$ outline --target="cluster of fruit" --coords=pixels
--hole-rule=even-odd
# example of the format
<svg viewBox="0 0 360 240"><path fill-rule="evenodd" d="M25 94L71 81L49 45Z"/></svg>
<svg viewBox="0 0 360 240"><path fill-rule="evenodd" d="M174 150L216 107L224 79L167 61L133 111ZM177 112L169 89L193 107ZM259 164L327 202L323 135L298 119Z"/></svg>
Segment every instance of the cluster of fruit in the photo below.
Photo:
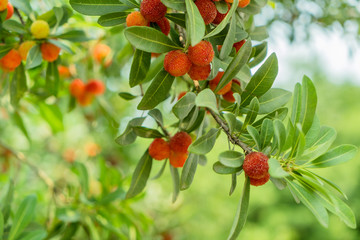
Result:
<svg viewBox="0 0 360 240"><path fill-rule="evenodd" d="M81 106L86 106L91 104L95 96L100 95L101 95L105 92L105 88L104 83L98 80L92 79L85 83L80 79L74 79L69 86L69 90L72 96L76 98L78 102Z"/></svg>
<svg viewBox="0 0 360 240"><path fill-rule="evenodd" d="M171 137L169 142L168 142L161 138L157 138L150 144L149 149L149 154L152 158L156 160L160 160L169 159L172 166L176 168L183 167L184 164L188 157L188 148L192 142L192 138L188 133L184 132L179 132Z"/></svg>

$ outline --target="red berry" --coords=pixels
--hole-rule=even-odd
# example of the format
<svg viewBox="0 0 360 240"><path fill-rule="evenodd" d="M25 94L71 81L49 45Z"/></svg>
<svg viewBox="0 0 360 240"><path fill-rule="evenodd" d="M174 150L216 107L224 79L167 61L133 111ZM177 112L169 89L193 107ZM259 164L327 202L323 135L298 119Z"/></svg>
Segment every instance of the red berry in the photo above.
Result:
<svg viewBox="0 0 360 240"><path fill-rule="evenodd" d="M149 23L140 12L136 11L134 11L128 15L126 19L126 23L127 27L136 26L148 26Z"/></svg>
<svg viewBox="0 0 360 240"><path fill-rule="evenodd" d="M217 14L215 18L212 23L215 24L220 24L226 16L228 13L230 9L230 4L226 3L228 7L228 11L224 14L221 13L217 11Z"/></svg>
<svg viewBox="0 0 360 240"><path fill-rule="evenodd" d="M170 32L170 23L168 19L164 17L163 18L156 22L156 23L159 27L162 30L160 31L166 35L168 35Z"/></svg>
<svg viewBox="0 0 360 240"><path fill-rule="evenodd" d="M177 168L179 167L183 167L184 164L188 157L188 155L187 153L177 152L171 150L170 153L170 158L169 156L170 163L173 167Z"/></svg>
<svg viewBox="0 0 360 240"><path fill-rule="evenodd" d="M208 65L202 66L193 65L188 73L191 79L196 80L206 80L210 74L211 70L211 67L209 63Z"/></svg>
<svg viewBox="0 0 360 240"><path fill-rule="evenodd" d="M250 184L254 186L260 186L265 184L270 178L270 174L268 173L266 173L264 177L259 179L252 178L248 178L250 179Z"/></svg>
<svg viewBox="0 0 360 240"><path fill-rule="evenodd" d="M243 169L244 171L250 178L259 179L263 178L268 172L269 168L268 161L268 157L262 153L260 152L253 152L246 155L243 165Z"/></svg>
<svg viewBox="0 0 360 240"><path fill-rule="evenodd" d="M153 140L149 147L149 154L153 159L158 160L162 160L168 158L169 158L170 150L169 143L164 140L160 138L157 138Z"/></svg>
<svg viewBox="0 0 360 240"><path fill-rule="evenodd" d="M187 153L189 145L192 143L192 139L190 135L188 133L184 132L177 132L170 140L170 150L179 153Z"/></svg>
<svg viewBox="0 0 360 240"><path fill-rule="evenodd" d="M159 21L161 19L165 16L167 9L167 7L159 0L143 0L141 3L140 7L140 11L141 13L148 21L153 22Z"/></svg>
<svg viewBox="0 0 360 240"><path fill-rule="evenodd" d="M188 50L188 56L191 62L196 65L201 66L205 66L209 64L210 64L213 59L214 55L214 51L212 46L210 42L206 41L203 40L194 46L190 46Z"/></svg>
<svg viewBox="0 0 360 240"><path fill-rule="evenodd" d="M223 95L222 95L224 100L228 101L229 102L234 103L235 101L234 95L233 97L234 92L230 90L230 91L226 93Z"/></svg>
<svg viewBox="0 0 360 240"><path fill-rule="evenodd" d="M177 100L179 100L184 96L185 96L187 92L185 91L181 92L180 92L177 98Z"/></svg>
<svg viewBox="0 0 360 240"><path fill-rule="evenodd" d="M238 52L242 46L243 46L246 41L245 39L243 40L242 40L233 44L233 46L236 50L236 52Z"/></svg>
<svg viewBox="0 0 360 240"><path fill-rule="evenodd" d="M82 81L81 79L75 79L70 83L69 88L69 90L72 96L77 97L77 98L81 96L85 91L85 85Z"/></svg>
<svg viewBox="0 0 360 240"><path fill-rule="evenodd" d="M85 89L85 91L92 94L97 95L103 94L105 92L105 88L104 83L98 80L92 79L86 84Z"/></svg>
<svg viewBox="0 0 360 240"><path fill-rule="evenodd" d="M164 59L164 69L171 74L171 75L176 77L185 75L190 69L192 65L192 64L187 55L181 51L179 50L174 50L167 53Z"/></svg>
<svg viewBox="0 0 360 240"><path fill-rule="evenodd" d="M14 8L11 3L8 3L7 6L7 15L5 19L6 20L10 19L12 16L14 12Z"/></svg>
<svg viewBox="0 0 360 240"><path fill-rule="evenodd" d="M196 0L195 3L206 25L207 25L213 22L213 21L216 17L217 11L215 4L212 1L208 0Z"/></svg>
<svg viewBox="0 0 360 240"><path fill-rule="evenodd" d="M218 72L217 76L212 80L209 83L209 85L210 89L214 91L217 86L219 83L221 79L224 74L224 72ZM232 81L230 81L230 82L217 92L216 93L216 94L223 95L230 91L231 89Z"/></svg>

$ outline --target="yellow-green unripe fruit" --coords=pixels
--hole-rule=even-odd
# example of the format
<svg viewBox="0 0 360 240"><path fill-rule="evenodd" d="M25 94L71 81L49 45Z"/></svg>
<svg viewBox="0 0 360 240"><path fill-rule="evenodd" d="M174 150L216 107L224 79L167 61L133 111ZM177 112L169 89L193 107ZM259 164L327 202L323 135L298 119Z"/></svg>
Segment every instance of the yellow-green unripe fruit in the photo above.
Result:
<svg viewBox="0 0 360 240"><path fill-rule="evenodd" d="M35 39L42 39L47 38L50 32L50 28L48 23L46 21L42 20L36 20L36 21L32 23L31 28L30 27L31 32Z"/></svg>

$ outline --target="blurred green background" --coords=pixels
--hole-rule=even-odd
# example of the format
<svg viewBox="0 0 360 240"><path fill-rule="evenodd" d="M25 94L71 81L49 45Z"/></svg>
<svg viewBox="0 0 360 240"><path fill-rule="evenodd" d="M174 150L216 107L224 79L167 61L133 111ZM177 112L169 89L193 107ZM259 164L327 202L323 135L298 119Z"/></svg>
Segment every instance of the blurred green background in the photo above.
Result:
<svg viewBox="0 0 360 240"><path fill-rule="evenodd" d="M49 194L45 185L30 169L13 158L0 157L2 172L0 176L0 196L4 197L10 178L15 181L15 193L13 207L17 208L21 200L28 194L36 193L39 201L37 208L36 221L41 224L52 224L48 221L64 217L57 211L54 217L50 210L75 208L73 214L98 212L102 216L106 218L116 227L126 222L130 236L135 236L136 231L140 232L143 239L225 239L230 230L240 196L243 176L239 177L238 187L232 197L228 195L231 182L230 176L217 175L212 169L212 165L217 159L218 154L228 148L225 136L221 135L214 148L207 156L207 165L198 167L194 181L189 190L181 192L178 200L172 205L172 185L170 173L167 169L161 178L149 182L144 193L132 200L123 200L123 194L112 204L99 207L82 200L76 192L79 187L78 175L73 163L67 161L70 151L76 162L84 163L89 172L90 184L89 196L93 199L101 199L118 187L125 192L130 185L131 175L137 162L152 140L138 139L134 144L124 147L118 146L114 140L125 128L127 123L132 117L142 115L140 111L135 110L138 100L126 101L120 98L116 93L128 91L139 95L139 89L130 89L127 80L133 50L126 42L122 33L122 27L103 30L95 23L95 19L76 15L68 28L84 28L95 39L99 39L111 46L114 53L114 63L106 69L96 65L90 58L89 53L96 41L76 46L78 54L74 57L63 53L61 62L65 65L74 65L78 71L76 76L85 79L96 77L107 83L107 93L87 108L78 107L68 112L69 97L66 88L57 103L62 114L54 118L62 121L62 127L55 129L53 120L46 121L34 104L32 97L27 95L27 101L23 101L21 114L30 137L31 144L15 122L13 116L7 108L8 102L2 98L0 106L0 140L23 154L55 182L57 192L53 195ZM360 147L360 79L359 75L334 76L315 51L309 53L313 58L307 59L298 56L289 61L286 49L296 49L300 45L311 50L313 46L311 39L305 42L287 41L285 45L280 44L271 36L279 29L270 28L270 51L279 52L280 66L279 81L275 86L292 89L296 82L300 81L302 74L310 75L317 88L318 98L317 113L322 124L334 127L339 134L334 145L349 143ZM350 240L360 239L360 228L350 229L336 217L331 215L328 229L323 228L305 206L296 204L288 190L280 191L269 183L263 186L251 188L250 207L247 223L239 239L287 240L309 239ZM348 203L355 213L358 227L360 223L360 152L352 161L332 168L316 171L339 185L348 196ZM168 126L175 118L168 117L171 109L170 100L161 105ZM152 172L153 177L160 170L162 163L154 161ZM51 1L47 4L43 1L39 11L63 1ZM74 239L84 239L83 231L79 231ZM330 38L339 33L335 30L327 33ZM356 50L349 48L349 52L360 54L358 45ZM144 123L148 126L154 126L154 122L149 120ZM72 79L63 79L65 87ZM119 126L113 123L113 119L119 122ZM318 34L322 34L324 30L318 29ZM173 89L177 94L181 89ZM33 76L40 76L35 71Z"/></svg>

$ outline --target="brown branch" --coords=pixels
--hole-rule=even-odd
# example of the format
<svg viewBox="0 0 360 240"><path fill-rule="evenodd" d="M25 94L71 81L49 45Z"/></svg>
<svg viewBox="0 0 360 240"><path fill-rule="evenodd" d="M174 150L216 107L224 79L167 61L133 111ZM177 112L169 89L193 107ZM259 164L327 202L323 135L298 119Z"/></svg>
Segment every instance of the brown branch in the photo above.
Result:
<svg viewBox="0 0 360 240"><path fill-rule="evenodd" d="M44 182L52 193L53 193L54 188L54 184L53 180L49 177L48 176L45 172L40 169L34 164L28 161L23 153L19 152L17 152L13 149L2 142L0 140L0 146L5 149L9 151L17 160L24 164L25 164L30 167L31 170Z"/></svg>
<svg viewBox="0 0 360 240"><path fill-rule="evenodd" d="M228 138L231 143L239 146L244 150L245 154L251 153L252 151L251 147L241 141L236 137L232 135L226 123L210 109L208 109L208 110L217 123L219 124L226 134Z"/></svg>
<svg viewBox="0 0 360 240"><path fill-rule="evenodd" d="M22 25L25 25L25 23L18 9L16 8L14 8L14 10L16 14L19 18Z"/></svg>

